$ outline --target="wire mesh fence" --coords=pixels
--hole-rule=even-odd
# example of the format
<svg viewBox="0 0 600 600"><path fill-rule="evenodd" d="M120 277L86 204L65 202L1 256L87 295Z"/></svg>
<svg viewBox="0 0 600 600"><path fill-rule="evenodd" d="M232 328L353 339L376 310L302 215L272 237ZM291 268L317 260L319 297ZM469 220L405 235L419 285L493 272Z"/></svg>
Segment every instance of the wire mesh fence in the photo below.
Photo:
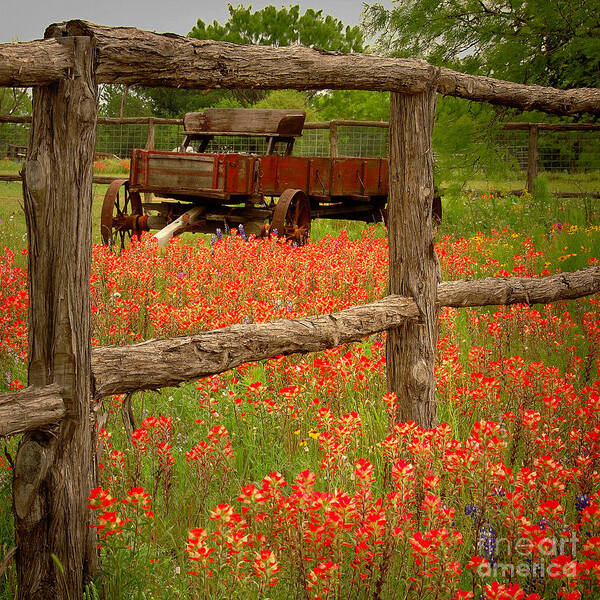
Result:
<svg viewBox="0 0 600 600"><path fill-rule="evenodd" d="M600 169L600 136L598 131L556 131L540 130L538 141L538 171L549 172L583 173ZM528 140L529 132L525 130L506 130L501 132L496 140L496 144L503 150L504 160L523 171L527 171L528 161Z"/></svg>
<svg viewBox="0 0 600 600"><path fill-rule="evenodd" d="M351 126L338 126L338 155L343 156L370 157L384 157L388 155L388 146L389 132L388 128L374 127L368 127L357 125Z"/></svg>
<svg viewBox="0 0 600 600"><path fill-rule="evenodd" d="M294 154L300 156L331 156L335 150L338 156L373 157L386 157L388 152L388 128L362 124L336 124L335 149L331 147L332 138L329 124L318 124L307 124L302 136L295 141ZM556 131L540 130L538 142L538 163L540 172L583 173L600 169L600 136L597 131ZM95 152L127 159L134 148L145 148L148 140L149 125L145 123L113 124L99 123L97 129ZM528 130L503 130L493 142L507 163L516 169L526 172L528 159ZM0 127L0 158L6 157L18 160L23 158L29 140L30 123L1 122ZM266 152L267 143L265 138L258 138L218 136L211 141L206 152L231 152L260 154ZM178 150L183 140L183 125L155 123L153 147L158 150L169 151Z"/></svg>
<svg viewBox="0 0 600 600"><path fill-rule="evenodd" d="M349 126L341 125L337 127L337 155L342 156L371 157L386 157L388 149L388 132L387 128L356 125ZM145 148L148 137L148 124L109 124L97 124L95 152L122 158L128 158L133 148ZM330 131L328 127L305 129L301 137L297 139L294 148L294 154L300 156L331 156ZM267 151L266 138L217 136L209 144L205 152L232 152L261 154ZM0 157L19 158L15 153L15 147L27 148L30 130L30 123L1 123L0 128ZM183 140L183 125L156 124L154 126L154 149L165 151L178 151Z"/></svg>
<svg viewBox="0 0 600 600"><path fill-rule="evenodd" d="M354 126L346 126L342 125L338 127L337 140L337 156L367 157L386 157L388 152L388 130L380 127ZM329 128L311 128L304 129L302 136L297 139L294 146L294 155L301 156L332 156ZM206 152L232 152L258 154L264 154L267 149L267 142L265 138L259 138L216 136L207 147Z"/></svg>

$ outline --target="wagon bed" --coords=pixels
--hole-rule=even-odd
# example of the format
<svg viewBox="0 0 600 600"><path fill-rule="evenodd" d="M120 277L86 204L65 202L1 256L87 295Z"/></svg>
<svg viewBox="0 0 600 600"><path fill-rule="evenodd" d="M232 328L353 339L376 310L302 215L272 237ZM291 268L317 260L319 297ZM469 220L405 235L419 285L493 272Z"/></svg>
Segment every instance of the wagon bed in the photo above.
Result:
<svg viewBox="0 0 600 600"><path fill-rule="evenodd" d="M170 152L135 149L132 155L129 184L130 191L145 193L151 192L165 197L174 198L185 196L215 198L226 200L243 198L255 194L278 196L289 188L301 189L310 197L318 200L337 201L370 197L387 197L388 179L388 163L386 159L376 158L346 158L304 157L269 155L265 156L242 154L205 154Z"/></svg>

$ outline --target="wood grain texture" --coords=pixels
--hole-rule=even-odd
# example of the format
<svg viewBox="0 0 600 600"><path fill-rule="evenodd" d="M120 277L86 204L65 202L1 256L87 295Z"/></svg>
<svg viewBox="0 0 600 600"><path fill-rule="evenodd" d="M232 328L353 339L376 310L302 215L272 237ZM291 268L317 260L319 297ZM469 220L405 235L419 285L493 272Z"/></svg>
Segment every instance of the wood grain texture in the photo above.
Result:
<svg viewBox="0 0 600 600"><path fill-rule="evenodd" d="M124 178L121 176L94 176L92 179L92 183L99 184L109 184L116 180ZM15 181L22 181L22 176L18 173L13 174L0 174L0 181L10 182Z"/></svg>
<svg viewBox="0 0 600 600"><path fill-rule="evenodd" d="M531 126L536 126L538 130L557 131L600 131L600 123L544 123L522 122L508 122L503 125L503 129L508 130L528 130Z"/></svg>
<svg viewBox="0 0 600 600"><path fill-rule="evenodd" d="M225 42L192 39L172 34L159 34L130 27L111 27L76 20L63 24L50 25L49 32L59 28L74 36L89 35L97 42L97 75L99 83L213 89L217 88L314 89L356 89L420 93L433 87L443 94L530 110L538 110L559 114L589 113L600 114L600 90L590 88L567 90L517 84L496 79L459 73L450 69L436 67L422 60L393 58L360 54L345 54L321 51L298 46L274 48L265 46L237 45Z"/></svg>
<svg viewBox="0 0 600 600"><path fill-rule="evenodd" d="M440 278L439 267L434 248L434 227L432 213L434 192L432 138L436 99L435 90L420 94L410 95L390 94L390 156L389 165L388 218L390 293L413 298L419 310L421 322L406 322L388 332L386 349L387 363L387 388L397 396L397 419L402 422L413 421L424 427L434 427L437 422L436 412L434 368L439 326L437 301L437 286Z"/></svg>
<svg viewBox="0 0 600 600"><path fill-rule="evenodd" d="M534 191L534 183L538 173L538 149L539 131L538 126L534 124L529 127L528 144L527 180L527 191L533 195Z"/></svg>
<svg viewBox="0 0 600 600"><path fill-rule="evenodd" d="M0 44L0 87L23 87L39 85L48 85L52 83L69 77L74 66L72 38L68 40L62 40L54 39L25 42Z"/></svg>
<svg viewBox="0 0 600 600"><path fill-rule="evenodd" d="M28 235L29 327L29 347L28 366L29 385L40 387L55 383L61 387L66 413L58 429L50 433L39 430L23 435L16 457L13 485L17 555L18 599L25 600L81 598L83 583L93 569L96 560L95 533L89 526L90 519L87 498L95 478L94 451L95 435L91 425L91 391L90 296L92 169L97 107L97 88L93 73L93 42L87 38L77 38L73 43L75 62L73 79L66 79L47 87L35 88L33 98L33 122L28 154L23 170L23 192ZM51 553L61 561L64 574L55 568Z"/></svg>
<svg viewBox="0 0 600 600"><path fill-rule="evenodd" d="M592 114L600 114L600 90L596 88L581 88L564 90L548 87L520 84L478 75L471 75L440 67L437 83L437 91L443 94L467 99L482 102L513 107L523 110L536 110L559 115L567 115L588 112Z"/></svg>
<svg viewBox="0 0 600 600"><path fill-rule="evenodd" d="M403 325L407 320L416 321L420 312L414 300L392 295L380 301L347 309L333 314L264 323L232 326L196 335L146 341L140 344L117 347L97 347L92 350L92 366L95 384L94 394L97 398L113 394L178 385L183 382L227 371L241 364L290 354L315 352L360 340L369 335ZM489 278L473 281L465 280L441 283L438 287L437 305L459 307L527 303L545 303L572 299L600 292L600 267L590 267L573 273L563 273L543 278Z"/></svg>
<svg viewBox="0 0 600 600"><path fill-rule="evenodd" d="M192 336L150 341L130 346L94 348L92 361L95 380L95 395L99 397L139 389L151 389L171 385L225 371L244 363L285 355L318 351L359 340L375 332L383 331L407 318L415 318L419 315L414 302L406 298L389 298L385 300L328 315L245 325L236 325Z"/></svg>
<svg viewBox="0 0 600 600"><path fill-rule="evenodd" d="M550 276L537 278L521 277L512 277L500 278L492 277L473 280L463 280L442 282L438 287L438 302L439 306L462 307L472 307L493 305L532 304L547 304L559 301L571 300L600 292L600 266L591 266L577 271L558 273Z"/></svg>
<svg viewBox="0 0 600 600"><path fill-rule="evenodd" d="M195 112L184 114L184 128L186 133L213 133L227 132L231 134L235 132L248 133L256 135L274 135L297 136L301 135L306 115L304 110L290 109L244 109L226 108L224 109L208 109L202 112Z"/></svg>
<svg viewBox="0 0 600 600"><path fill-rule="evenodd" d="M0 436L14 435L43 428L55 424L65 416L66 412L62 398L60 385L52 384L42 388L28 387L12 393L0 394Z"/></svg>

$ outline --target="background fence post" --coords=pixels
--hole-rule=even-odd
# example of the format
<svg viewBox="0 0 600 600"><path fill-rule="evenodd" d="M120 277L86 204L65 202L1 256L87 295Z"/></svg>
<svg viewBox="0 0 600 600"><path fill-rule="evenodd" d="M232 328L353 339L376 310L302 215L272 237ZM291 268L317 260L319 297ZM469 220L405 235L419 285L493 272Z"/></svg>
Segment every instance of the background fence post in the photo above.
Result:
<svg viewBox="0 0 600 600"><path fill-rule="evenodd" d="M434 248L434 226L432 216L432 202L434 196L432 138L436 99L435 89L417 94L391 93L390 120L390 149L388 215L390 294L414 297L421 314L421 322L408 323L388 331L386 357L388 390L396 393L398 400L397 420L403 422L414 421L421 426L429 428L437 425L434 367L438 336L437 286L439 279L439 267Z"/></svg>
<svg viewBox="0 0 600 600"><path fill-rule="evenodd" d="M90 287L92 176L97 107L97 87L95 81L93 43L89 37L60 37L60 28L56 27L60 43L71 45L75 66L72 77L46 87L35 87L33 93L33 120L29 148L23 170L23 192L29 245L28 266L29 302L28 369L29 385L40 387L55 383L61 387L66 416L55 429L33 431L22 436L16 456L13 483L17 556L18 600L81 599L83 584L94 569L96 560L95 530L90 528L89 494L95 479L94 449L96 440L91 413L92 400Z"/></svg>
<svg viewBox="0 0 600 600"><path fill-rule="evenodd" d="M151 116L148 120L148 128L147 139L145 149L148 150L154 150L155 140L155 124L154 120ZM153 195L151 192L145 192L144 195L144 202L151 202Z"/></svg>
<svg viewBox="0 0 600 600"><path fill-rule="evenodd" d="M336 121L332 120L329 125L329 133L330 155L332 157L338 157L338 126Z"/></svg>
<svg viewBox="0 0 600 600"><path fill-rule="evenodd" d="M533 194L534 186L534 182L538 173L538 146L539 130L537 124L530 124L529 126L527 176L527 191L531 194Z"/></svg>

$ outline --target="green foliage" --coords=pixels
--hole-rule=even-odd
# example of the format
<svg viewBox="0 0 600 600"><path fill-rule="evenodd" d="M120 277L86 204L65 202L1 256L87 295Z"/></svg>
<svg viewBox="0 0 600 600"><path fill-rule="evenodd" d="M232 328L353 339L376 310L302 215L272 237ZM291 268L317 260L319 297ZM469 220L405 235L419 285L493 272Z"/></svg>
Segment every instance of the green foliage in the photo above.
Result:
<svg viewBox="0 0 600 600"><path fill-rule="evenodd" d="M220 90L187 90L171 88L140 88L137 93L145 99L151 107L153 115L158 117L173 118L181 118L185 113L190 112L201 111L208 107L212 107L217 105L227 97L231 97L231 93Z"/></svg>
<svg viewBox="0 0 600 600"><path fill-rule="evenodd" d="M464 182L478 174L483 174L487 177L504 177L512 165L507 164L502 153L502 148L490 142L498 133L501 124L494 121L494 110L490 105L471 103L455 98L438 96L435 125L433 133L433 146L435 157L436 177L446 185L449 181Z"/></svg>
<svg viewBox="0 0 600 600"><path fill-rule="evenodd" d="M276 46L287 46L297 43L307 47L344 52L363 52L363 34L358 26L346 26L339 20L329 15L324 15L322 10L307 9L301 16L299 4L278 9L272 5L253 12L251 6L245 7L241 5L234 7L229 3L229 19L223 25L214 20L212 24L207 25L200 19L188 35L193 38L226 41L238 44L250 44Z"/></svg>
<svg viewBox="0 0 600 600"><path fill-rule="evenodd" d="M98 591L96 587L93 582L86 585L84 591L82 600L100 600L100 596Z"/></svg>
<svg viewBox="0 0 600 600"><path fill-rule="evenodd" d="M346 26L339 20L329 15L324 15L322 10L309 9L301 15L299 5L277 8L271 5L254 12L251 6L246 7L242 5L235 6L229 4L229 19L223 25L215 21L207 25L200 18L188 36L198 39L209 39L242 44L268 45L277 47L298 44L323 50L346 52L363 52L363 34L358 26ZM234 98L238 105L245 107L255 106L269 95L265 90L234 90L229 92L220 92L222 98Z"/></svg>
<svg viewBox="0 0 600 600"><path fill-rule="evenodd" d="M101 87L100 96L100 111L101 116L110 117L117 117L121 116L121 108L123 108L122 117L139 116L153 116L152 107L146 98L134 89L128 89L126 92L126 86L120 85L106 85Z"/></svg>
<svg viewBox="0 0 600 600"><path fill-rule="evenodd" d="M31 102L31 94L28 89L10 88L0 88L0 114L5 115L27 115L31 114L32 105Z"/></svg>
<svg viewBox="0 0 600 600"><path fill-rule="evenodd" d="M600 40L597 16L600 10L600 0L556 0L549 2L541 0L400 0L389 10L379 3L369 7L365 14L365 24L370 34L379 36L377 46L386 53L424 57L437 64L455 65L469 72L479 72L514 81L559 87L597 87L600 83Z"/></svg>
<svg viewBox="0 0 600 600"><path fill-rule="evenodd" d="M254 105L255 108L290 109L302 109L306 111L306 121L317 121L321 120L321 116L316 108L310 104L306 94L295 90L276 90L268 93L266 97Z"/></svg>
<svg viewBox="0 0 600 600"><path fill-rule="evenodd" d="M376 3L365 10L364 25L370 35L376 36L375 49L385 54L425 58L434 64L451 66L462 71L488 75L513 81L560 87L600 86L600 40L596 15L600 8L600 0L583 0L574 4L569 0L546 2L539 0L397 0L390 9ZM499 121L506 120L507 110L450 98L439 98L434 141L437 168L443 182L453 179L465 181L479 173L488 178L501 176L516 165L507 164L495 139L499 131ZM582 166L591 165L591 159L578 144L567 145L557 142L552 154ZM546 121L547 115L531 113L516 119Z"/></svg>
<svg viewBox="0 0 600 600"><path fill-rule="evenodd" d="M376 92L357 90L329 90L317 94L310 100L314 107L318 109L324 120L344 119L359 120L380 120L387 121L389 117L389 93Z"/></svg>

